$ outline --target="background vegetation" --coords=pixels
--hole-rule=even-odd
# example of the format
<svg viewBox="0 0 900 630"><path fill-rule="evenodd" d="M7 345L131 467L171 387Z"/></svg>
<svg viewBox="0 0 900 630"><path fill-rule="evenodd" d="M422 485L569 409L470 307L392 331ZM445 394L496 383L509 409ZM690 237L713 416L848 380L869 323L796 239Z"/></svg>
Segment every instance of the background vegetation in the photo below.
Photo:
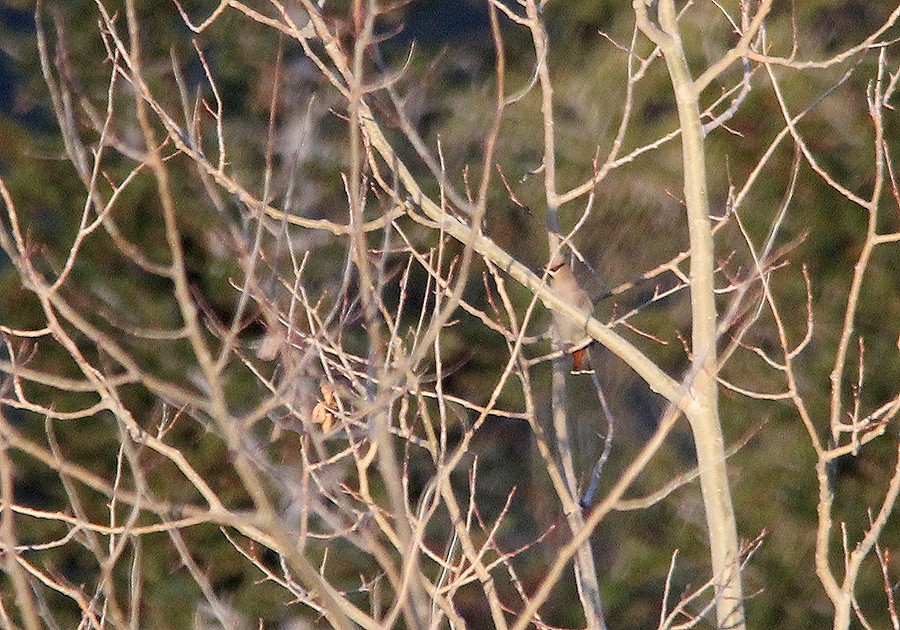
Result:
<svg viewBox="0 0 900 630"><path fill-rule="evenodd" d="M576 529L547 470L571 457L579 498L610 435L591 377L567 375L567 443L552 417L552 362L549 336L520 348L515 332L540 338L552 318L527 288L429 218L355 116L359 98L427 196L474 226L540 277L548 261L545 129L534 32L483 0L420 0L392 5L324 1L315 7L350 66L364 69L361 93L342 94L310 57L339 74L317 33L306 44L261 19L306 24L304 3L248 2L257 15L229 6L207 28L193 30L171 0L134 2L145 87L180 128L183 147L157 111L143 124L124 49L133 44L126 2L67 1L19 4L1 10L0 172L5 189L4 258L0 270L3 388L4 573L0 585L3 620L28 625L19 575L46 627L295 627L341 625L309 569L380 624L414 627L433 588L452 583L435 623L480 628L515 622ZM706 123L729 106L747 71L751 90L706 141L707 182L715 230L719 313L734 313L721 332L721 413L738 533L752 552L742 572L749 627L821 628L831 624L836 610L816 573L823 487L834 493L826 555L840 568L891 496L897 461L900 366L900 204L890 155L897 147L898 7L889 2L774 2L745 66L739 58L700 95ZM584 256L578 277L604 299L594 312L676 380L691 372L691 320L679 115L663 58L637 29L631 5L603 0L553 0L540 8L552 79L557 190L562 195L589 180L616 142L625 104L632 109L616 163L597 185L559 207L561 230ZM615 628L648 628L683 600L671 623L715 626L710 590L688 599L710 579L707 527L689 424L680 419L626 494L635 499L673 484L665 498L632 511L621 501L590 534L605 619ZM600 502L658 430L669 404L614 354L595 345L591 353L615 427L596 502ZM887 519L853 586L854 623L898 627L891 597L897 587L900 526ZM724 16L756 11L756 3L696 2L678 8L688 62L698 75L740 40ZM541 627L587 626L571 564L531 623ZM807 425L773 361L808 335L792 366ZM458 520L436 480L445 473L482 566L459 540ZM195 27L223 5L199 0L181 4ZM387 216L391 225L349 235L334 227ZM755 261L746 242L762 243L778 224L770 257ZM508 101L494 130L499 66ZM147 127L154 129L163 162L149 160ZM777 96L792 115L806 112L791 136ZM761 172L735 212L736 196L759 167ZM810 437L843 451L823 459ZM853 202L874 194L876 215ZM846 368L832 375L848 336ZM509 13L526 16L526 4L506 2ZM397 487L413 520L398 515ZM415 133L440 169L428 167ZM866 230L889 236L875 247ZM441 307L462 299L442 322ZM854 268L865 273L856 298ZM762 52L792 63L764 63Z"/></svg>

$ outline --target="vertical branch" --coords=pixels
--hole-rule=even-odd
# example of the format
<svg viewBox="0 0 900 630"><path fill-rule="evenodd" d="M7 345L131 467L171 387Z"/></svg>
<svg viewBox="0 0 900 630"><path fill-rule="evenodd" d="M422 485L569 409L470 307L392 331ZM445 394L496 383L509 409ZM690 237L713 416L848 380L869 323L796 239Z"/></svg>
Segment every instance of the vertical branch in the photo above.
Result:
<svg viewBox="0 0 900 630"><path fill-rule="evenodd" d="M659 4L659 25L652 23L643 0L633 0L639 28L663 51L677 104L682 140L685 203L687 211L691 256L690 265L693 365L696 375L692 390L696 403L687 413L695 441L711 551L713 575L717 586L717 616L720 627L744 628L743 600L738 537L726 468L724 442L719 418L716 345L717 339L717 319L714 288L714 252L707 186L703 130L698 101L700 92L692 80L680 34L673 0L662 0Z"/></svg>
<svg viewBox="0 0 900 630"><path fill-rule="evenodd" d="M352 70L348 77L350 134L350 172L348 185L350 206L350 237L369 342L368 371L369 400L374 400L378 393L376 383L383 382L388 367L380 313L383 273L377 273L378 283L374 278L369 259L367 235L363 228L367 183L363 168L366 162L363 133L364 64L366 51L371 44L377 10L376 2L369 0L353 0L353 19L355 30ZM408 625L421 627L426 617L427 603L420 582L417 547L410 524L401 471L391 429L391 403L375 406L369 419L370 439L377 455L377 465L387 492L400 540L400 551L409 563L407 575L411 576L409 601L404 601L403 609Z"/></svg>
<svg viewBox="0 0 900 630"><path fill-rule="evenodd" d="M541 91L541 109L543 125L543 141L544 146L542 166L544 171L544 184L546 200L546 219L548 231L548 249L553 257L558 253L560 228L559 215L559 201L557 192L556 173L555 129L553 107L553 90L549 70L549 61L548 38L540 18L537 3L533 0L529 0L526 5L527 23L531 32L536 57L537 73ZM550 260L551 266L555 260Z"/></svg>
<svg viewBox="0 0 900 630"><path fill-rule="evenodd" d="M527 23L532 35L541 94L541 107L543 126L544 150L543 154L544 186L546 201L546 219L549 259L548 268L563 262L560 235L559 204L556 177L555 127L553 108L553 91L549 68L548 38L539 14L537 3L533 0L528 0L526 7ZM574 499L578 493L574 472L566 406L567 356L553 360L552 393L552 417L557 440L557 446L569 493ZM588 626L592 630L606 628L598 579L589 538L578 549L574 565L578 591ZM584 529L584 519L579 509L565 513L572 533L576 535Z"/></svg>
<svg viewBox="0 0 900 630"><path fill-rule="evenodd" d="M5 573L12 581L15 598L26 630L37 630L42 627L27 575L19 563L18 557L13 508L14 503L13 480L13 469L8 450L8 439L4 436L0 436L0 499L3 503L0 507L0 547L3 551Z"/></svg>

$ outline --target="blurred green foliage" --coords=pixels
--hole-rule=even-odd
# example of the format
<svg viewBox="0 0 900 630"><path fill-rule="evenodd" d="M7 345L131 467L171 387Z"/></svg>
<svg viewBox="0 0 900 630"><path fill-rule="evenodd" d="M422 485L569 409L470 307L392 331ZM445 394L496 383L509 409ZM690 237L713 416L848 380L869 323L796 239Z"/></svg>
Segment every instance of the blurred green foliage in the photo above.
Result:
<svg viewBox="0 0 900 630"><path fill-rule="evenodd" d="M750 540L766 529L766 540L747 567L748 614L752 627L822 628L831 608L813 573L816 491L813 452L799 420L787 405L752 401L723 390L725 434L733 441L762 419L765 427L730 461L739 531ZM383 17L385 31L412 24L383 46L388 63L400 65L420 29L422 36L396 86L430 147L439 135L450 174L468 165L476 182L483 142L492 117L494 57L483 5L457 0L460 23L443 31L428 19L439 3L410 2ZM213 97L191 41L203 51L222 95L230 164L245 187L260 190L277 37L231 11L201 36L189 32L168 0L140 2L143 54L171 111L181 111L177 93L160 88L171 83L171 55L178 61L191 90ZM634 24L629 4L604 0L552 0L546 7L555 95L560 188L565 191L585 180L598 147L602 156L616 133L625 93L626 56L609 40L628 45ZM827 427L828 381L850 279L863 240L866 217L803 165L781 242L806 235L772 282L794 343L804 335L806 293L799 266L807 265L813 280L814 340L798 361L803 369L801 387L819 428ZM611 514L594 536L607 615L617 628L644 628L657 617L668 563L675 548L681 550L671 589L675 595L706 580L708 562L699 490L691 484L647 511ZM680 148L676 140L614 172L598 189L595 211L575 239L611 287L632 278L684 249L686 231L680 205ZM84 190L64 155L57 128L28 126L16 110L0 117L0 169L34 242L55 266L63 263L83 210ZM852 76L800 124L801 129L824 167L853 191L867 195L873 181L871 124L864 106L878 51L869 51L858 60L823 71L776 70L794 113L809 105L854 65ZM547 489L525 424L498 419L478 434L471 448L479 460L481 510L495 516L513 485L516 493L499 541L512 549L555 527L566 528ZM496 161L533 217L511 203L502 186L493 187L486 231L522 261L538 270L546 257L542 217L540 93L534 88L506 111ZM346 131L323 82L311 73L298 47L284 41L287 66L280 122L295 121L313 110L317 145L299 167L299 212L338 219L345 205L339 179ZM125 262L100 232L87 240L71 282L126 325L177 326L170 284ZM242 274L226 244L232 208L223 216L208 201L193 175L175 182L191 282L209 312L227 325L239 295L228 285ZM865 337L868 368L860 402L865 410L895 394L900 375L896 344L900 307L900 261L895 248L875 255L860 303L857 332ZM775 7L766 29L777 54L789 54L793 18L802 58L818 58L856 43L885 20L890 3L816 0ZM742 182L783 123L763 70L754 71L754 90L732 121L709 138L709 187L717 214L725 211L729 182ZM211 526L184 532L216 592L245 614L271 626L295 613ZM188 627L198 590L162 533L143 540L146 627ZM104 104L110 68L102 50L94 1L47 2L46 28L58 20L83 97ZM650 434L661 406L618 361L607 357L601 370L619 419L614 454L603 476L609 485ZM854 541L864 532L867 509L877 505L893 462L891 437L839 462L836 513ZM448 393L464 392L472 400L486 399L506 348L465 315L445 340L448 362L463 365L444 382ZM624 153L676 128L676 117L664 65L657 61L639 85ZM149 252L165 253L159 204L151 177L141 174L127 190L115 214L125 236ZM109 417L54 425L67 456L113 478L118 442ZM785 141L754 188L742 219L758 244L763 239L788 185L794 149ZM2 26L0 38L17 71L16 99L53 118L32 33ZM667 346L634 336L672 374L687 363L672 327L689 331L685 293L641 313L638 325L663 336ZM711 2L690 9L684 27L695 71L719 57L736 39ZM204 438L204 427L185 421L171 439L192 451L192 461L221 488L232 473L224 446ZM17 495L23 503L60 510L67 500L56 478L26 458L17 457ZM130 349L148 371L189 384L190 352L182 342L132 343ZM633 489L635 494L648 493L693 463L689 433L682 426ZM40 326L37 306L8 263L0 271L0 322L10 326ZM530 81L534 62L529 33L504 19L508 91L518 91ZM599 451L594 400L577 395L577 465L584 479ZM737 353L722 375L746 387L774 391L781 382L751 353ZM69 545L41 555L46 567L79 584L95 569L86 550ZM563 538L552 536L520 557L520 578L527 592L537 587ZM347 252L330 242L310 246L320 258L309 279L327 291ZM576 590L565 580L542 612L545 622L569 627L582 622L570 613ZM880 573L870 569L858 585L857 599L875 619L886 620ZM137 386L125 392L147 422L160 414L153 396ZM733 223L719 234L718 255L747 258ZM769 350L777 349L770 317L764 314L747 341ZM20 540L44 540L60 527L25 519ZM486 608L475 591L464 614L474 627L487 627ZM236 405L257 395L235 369L231 393ZM45 430L40 418L16 412L18 426L38 440ZM69 602L48 594L61 625L75 619ZM563 207L564 226L572 226L583 211L584 199ZM192 17L206 16L219 2L184 2ZM466 295L473 302L485 302L477 267ZM740 76L738 66L707 92L711 100ZM90 396L53 399L60 410L82 408ZM895 521L884 534L884 547L897 548L900 532ZM331 563L347 562L348 584L359 567L334 548ZM77 372L65 356L38 355L67 372ZM499 406L515 406L522 394L510 386ZM107 164L111 176L120 180L132 163ZM900 228L896 209L885 212L885 230ZM896 116L891 112L889 147L898 149ZM103 499L85 492L84 504L102 512ZM531 297L518 287L508 287L520 307ZM329 5L333 19L346 19L346 7ZM537 368L535 382L549 383L549 370ZM620 300L619 312L642 300L637 296ZM276 161L284 165L293 147L282 147ZM371 99L388 112L387 99L377 93ZM260 334L251 326L243 337L248 344ZM425 479L431 468L424 463L415 473ZM283 179L273 185L280 196L288 185ZM30 1L11 5L30 11ZM185 160L173 168L191 171Z"/></svg>

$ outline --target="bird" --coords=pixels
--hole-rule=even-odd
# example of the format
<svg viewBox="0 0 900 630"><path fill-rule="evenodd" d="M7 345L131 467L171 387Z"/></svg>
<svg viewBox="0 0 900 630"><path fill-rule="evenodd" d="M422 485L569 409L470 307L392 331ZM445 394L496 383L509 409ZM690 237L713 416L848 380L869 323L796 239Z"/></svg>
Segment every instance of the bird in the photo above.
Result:
<svg viewBox="0 0 900 630"><path fill-rule="evenodd" d="M561 259L557 259L547 268L551 279L550 285L552 289L562 296L573 306L585 315L585 319L592 315L594 305L587 291L581 286L572 270L571 266ZM554 311L554 338L565 345L569 349L582 343L587 337L584 321L577 321ZM587 346L572 351L573 363L572 373L591 372L590 359Z"/></svg>

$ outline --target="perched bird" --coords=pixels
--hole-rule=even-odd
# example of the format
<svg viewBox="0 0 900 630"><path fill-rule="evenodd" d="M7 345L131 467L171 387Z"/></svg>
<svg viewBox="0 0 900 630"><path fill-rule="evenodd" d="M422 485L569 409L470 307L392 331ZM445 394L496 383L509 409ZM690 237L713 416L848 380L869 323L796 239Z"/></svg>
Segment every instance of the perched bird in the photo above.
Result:
<svg viewBox="0 0 900 630"><path fill-rule="evenodd" d="M552 262L548 270L551 280L551 287L587 317L593 313L593 303L588 293L578 282L570 266L560 259ZM584 321L576 321L554 312L554 338L565 345L569 349L585 341L587 336L584 325ZM587 345L572 352L573 362L573 373L590 372L590 360Z"/></svg>

